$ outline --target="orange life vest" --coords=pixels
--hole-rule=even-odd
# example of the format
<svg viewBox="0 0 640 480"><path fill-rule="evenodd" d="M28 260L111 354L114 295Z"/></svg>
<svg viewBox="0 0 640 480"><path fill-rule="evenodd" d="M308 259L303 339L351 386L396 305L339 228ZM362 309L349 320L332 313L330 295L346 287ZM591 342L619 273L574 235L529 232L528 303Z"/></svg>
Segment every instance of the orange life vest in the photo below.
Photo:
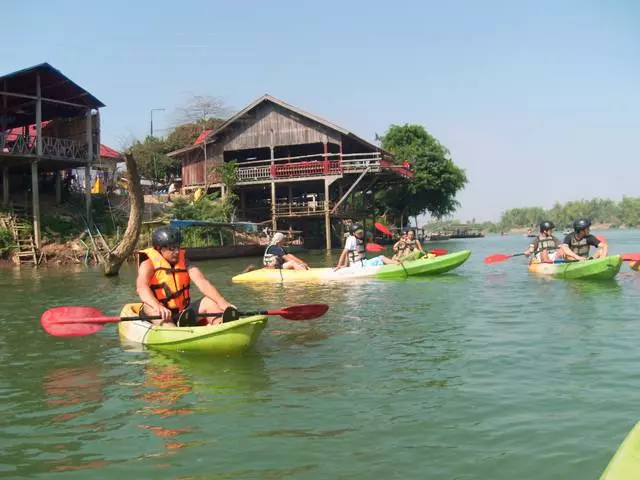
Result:
<svg viewBox="0 0 640 480"><path fill-rule="evenodd" d="M148 248L139 252L139 265L148 258L151 262L154 269L154 274L152 278L150 287L154 294L157 300L167 308L177 313L187 308L190 302L190 278L187 271L186 255L184 249L180 249L178 264L172 266L155 248Z"/></svg>

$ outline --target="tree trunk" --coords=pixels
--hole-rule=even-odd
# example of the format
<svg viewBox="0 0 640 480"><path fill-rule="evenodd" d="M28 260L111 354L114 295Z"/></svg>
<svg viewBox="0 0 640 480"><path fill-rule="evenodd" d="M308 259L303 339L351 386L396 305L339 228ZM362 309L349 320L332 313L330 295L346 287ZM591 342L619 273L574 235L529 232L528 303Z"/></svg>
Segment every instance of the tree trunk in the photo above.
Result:
<svg viewBox="0 0 640 480"><path fill-rule="evenodd" d="M144 199L140 184L140 178L136 162L130 152L125 153L126 169L126 177L128 181L130 202L130 213L127 228L121 241L115 249L106 256L104 266L104 274L107 276L114 276L118 275L119 269L124 262L133 251L138 241L141 228L143 211L144 211Z"/></svg>

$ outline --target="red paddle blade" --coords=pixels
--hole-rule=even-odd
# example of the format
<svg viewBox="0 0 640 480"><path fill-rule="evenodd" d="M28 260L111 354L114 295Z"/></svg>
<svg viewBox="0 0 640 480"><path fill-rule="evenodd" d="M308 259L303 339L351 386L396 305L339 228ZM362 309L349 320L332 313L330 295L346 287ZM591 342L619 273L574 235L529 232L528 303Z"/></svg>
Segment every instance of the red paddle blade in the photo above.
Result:
<svg viewBox="0 0 640 480"><path fill-rule="evenodd" d="M374 243L367 243L365 248L367 252L372 253L376 253L381 251L384 250L384 247L378 244Z"/></svg>
<svg viewBox="0 0 640 480"><path fill-rule="evenodd" d="M378 222L375 222L374 225L375 228L382 233L386 235L393 236L392 232L385 226L382 224Z"/></svg>
<svg viewBox="0 0 640 480"><path fill-rule="evenodd" d="M640 253L626 253L620 255L622 260L624 261L635 262L640 262Z"/></svg>
<svg viewBox="0 0 640 480"><path fill-rule="evenodd" d="M490 264L504 261L512 257L512 255L502 254L496 254L484 258L484 263L486 264Z"/></svg>
<svg viewBox="0 0 640 480"><path fill-rule="evenodd" d="M327 304L308 304L306 305L299 305L288 307L278 310L271 310L267 311L267 314L272 315L279 315L284 318L291 320L307 320L317 318L323 316L328 311L329 307Z"/></svg>
<svg viewBox="0 0 640 480"><path fill-rule="evenodd" d="M448 250L444 249L433 249L428 252L431 253L437 256L449 254Z"/></svg>
<svg viewBox="0 0 640 480"><path fill-rule="evenodd" d="M61 307L57 307L47 310L41 317L41 325L48 334L55 336L83 336L92 334L101 330L104 326L104 322L96 322L94 321L110 317L104 317L103 313L97 309L92 307L74 306L65 306ZM93 321L95 323L88 323Z"/></svg>

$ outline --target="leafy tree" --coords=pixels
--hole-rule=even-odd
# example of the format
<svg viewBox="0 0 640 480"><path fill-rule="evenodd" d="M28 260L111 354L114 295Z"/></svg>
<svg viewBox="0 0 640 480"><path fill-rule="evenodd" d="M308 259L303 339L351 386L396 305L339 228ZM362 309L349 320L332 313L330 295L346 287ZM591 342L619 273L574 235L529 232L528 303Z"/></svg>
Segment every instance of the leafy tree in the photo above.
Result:
<svg viewBox="0 0 640 480"><path fill-rule="evenodd" d="M165 182L171 178L179 175L181 169L180 162L165 155L168 151L166 143L163 139L147 136L143 142L137 142L132 145L131 152L136 160L138 167L141 176L159 183Z"/></svg>
<svg viewBox="0 0 640 480"><path fill-rule="evenodd" d="M468 181L464 170L455 165L448 150L422 126L406 124L402 126L392 124L381 140L382 148L391 152L399 162L408 161L414 174L413 178L399 186L394 185L376 193L376 204L381 214L390 214L402 224L407 217L420 215L428 211L433 217L440 218L453 213L459 205L455 198L456 194Z"/></svg>
<svg viewBox="0 0 640 480"><path fill-rule="evenodd" d="M200 120L179 125L167 136L166 143L166 147L168 151L174 151L192 145L201 133L205 130L216 130L224 121L223 119L215 118L210 118L205 120Z"/></svg>

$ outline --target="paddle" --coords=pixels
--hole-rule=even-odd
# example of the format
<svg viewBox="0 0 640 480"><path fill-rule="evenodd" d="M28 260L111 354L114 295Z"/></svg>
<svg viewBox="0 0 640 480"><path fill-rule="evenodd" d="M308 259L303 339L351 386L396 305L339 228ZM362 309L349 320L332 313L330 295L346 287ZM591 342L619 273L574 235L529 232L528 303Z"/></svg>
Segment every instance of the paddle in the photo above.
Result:
<svg viewBox="0 0 640 480"><path fill-rule="evenodd" d="M389 236L393 236L392 232L385 226L382 224L378 222L374 222L374 227L379 231L384 234Z"/></svg>
<svg viewBox="0 0 640 480"><path fill-rule="evenodd" d="M522 256L525 254L523 253L518 253L514 254L510 254L512 255L504 254L495 254L484 258L484 263L487 264L491 264L501 262L516 256Z"/></svg>
<svg viewBox="0 0 640 480"><path fill-rule="evenodd" d="M368 253L377 253L384 250L385 247L375 243L367 243L365 248ZM449 253L447 249L433 249L425 253L430 253L436 255L436 256L445 255Z"/></svg>
<svg viewBox="0 0 640 480"><path fill-rule="evenodd" d="M620 254L622 261L633 262L640 262L640 253L627 253L623 254Z"/></svg>
<svg viewBox="0 0 640 480"><path fill-rule="evenodd" d="M47 333L54 336L84 336L98 332L108 323L113 323L123 321L148 320L159 320L161 316L133 317L105 316L101 311L93 307L81 306L65 306L48 309L41 317L41 324ZM320 317L328 311L329 306L325 304L308 304L281 308L281 309L250 312L238 312L232 313L230 320L253 315L277 315L289 320L308 320ZM199 317L215 316L210 314L198 314ZM222 317L228 317L226 310Z"/></svg>

